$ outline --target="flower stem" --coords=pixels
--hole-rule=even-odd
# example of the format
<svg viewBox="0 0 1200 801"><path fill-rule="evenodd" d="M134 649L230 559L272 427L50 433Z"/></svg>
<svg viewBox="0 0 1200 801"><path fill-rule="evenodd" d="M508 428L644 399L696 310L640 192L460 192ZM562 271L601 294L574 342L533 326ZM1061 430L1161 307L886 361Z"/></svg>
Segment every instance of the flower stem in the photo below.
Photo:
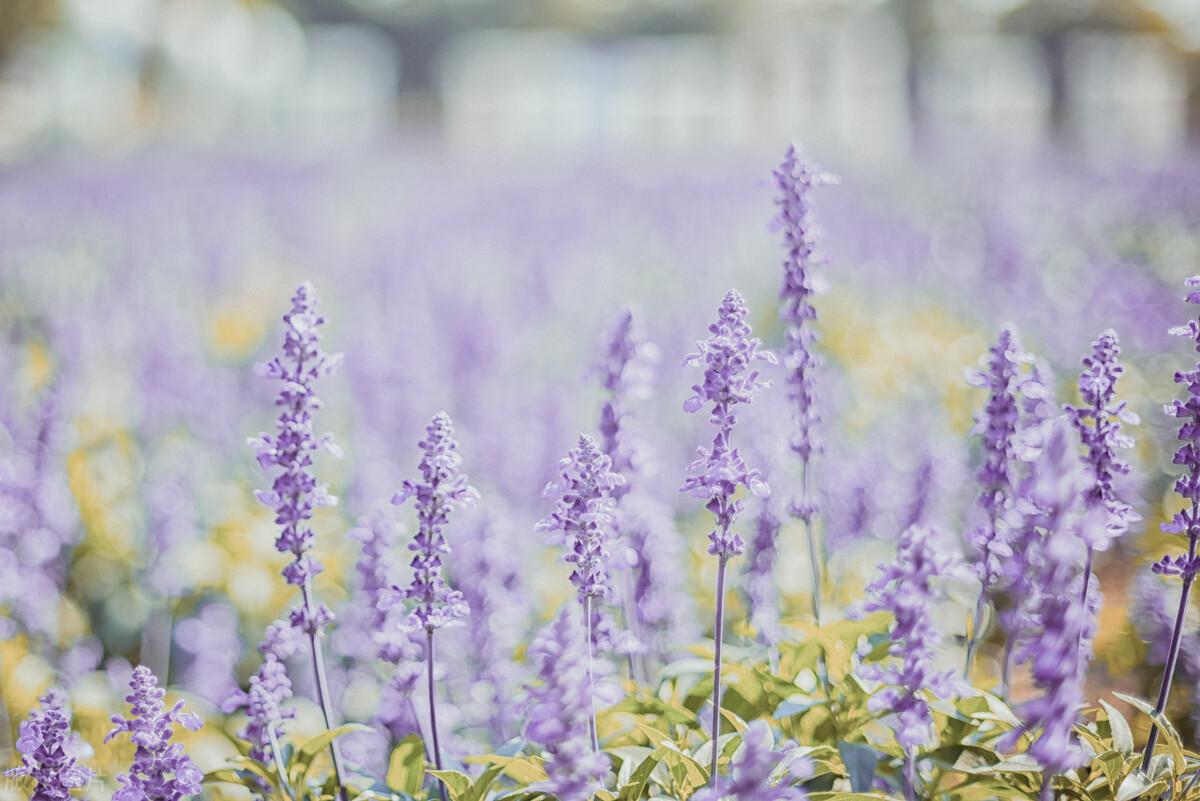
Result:
<svg viewBox="0 0 1200 801"><path fill-rule="evenodd" d="M1172 638L1155 708L1156 714L1162 714L1166 706L1181 647L1181 642L1191 586L1195 577L1191 570L1184 571L1179 605L1173 629ZM1159 733L1158 724L1153 724L1150 730L1144 752L1141 767L1142 772L1148 772ZM1193 526L1189 533L1188 562L1195 559L1200 530ZM1196 520L1196 505L1193 505L1192 520Z"/></svg>
<svg viewBox="0 0 1200 801"><path fill-rule="evenodd" d="M724 601L727 557L720 556L717 577L714 635L715 644L712 707L712 749L710 765L710 786L714 788L718 787L718 742L720 729L721 677Z"/></svg>
<svg viewBox="0 0 1200 801"><path fill-rule="evenodd" d="M906 801L916 801L916 768L915 755L910 748L905 756L904 777L904 789Z"/></svg>
<svg viewBox="0 0 1200 801"><path fill-rule="evenodd" d="M314 683L318 704L321 708L326 729L332 731L334 719L322 651L319 640L319 632L315 630L308 634L314 674ZM338 796L341 801L346 801L347 796L341 759L336 741L331 741L329 747L338 788ZM304 604L310 620L315 617L315 610L310 582L306 580L301 586Z"/></svg>
<svg viewBox="0 0 1200 801"><path fill-rule="evenodd" d="M963 671L963 678L969 680L973 661L979 641L980 630L983 624L983 620L986 609L986 602L987 588L985 584L981 589L974 614L972 626L968 636L968 641Z"/></svg>
<svg viewBox="0 0 1200 801"><path fill-rule="evenodd" d="M436 692L434 678L435 655L434 648L434 631L432 627L426 627L427 638L426 657L426 668L430 723L433 757L435 768L440 771L443 769L441 755L436 713ZM439 792L443 799L445 798L445 784L439 781Z"/></svg>
<svg viewBox="0 0 1200 801"><path fill-rule="evenodd" d="M267 732L277 776L282 790L286 796L290 801L294 801L294 793L288 782L286 770L278 740L273 723L268 723L267 728Z"/></svg>
<svg viewBox="0 0 1200 801"><path fill-rule="evenodd" d="M593 626L592 617L593 603L591 594L584 596L584 613L586 625L586 669L590 709L589 716L589 730L591 745L593 752L599 752L598 734L596 717L594 683L593 672Z"/></svg>

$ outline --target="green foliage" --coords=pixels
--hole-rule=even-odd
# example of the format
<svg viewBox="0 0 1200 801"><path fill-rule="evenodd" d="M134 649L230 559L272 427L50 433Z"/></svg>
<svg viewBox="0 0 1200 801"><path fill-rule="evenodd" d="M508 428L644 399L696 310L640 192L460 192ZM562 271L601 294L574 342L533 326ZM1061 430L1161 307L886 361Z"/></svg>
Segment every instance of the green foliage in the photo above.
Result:
<svg viewBox="0 0 1200 801"><path fill-rule="evenodd" d="M795 621L796 641L782 643L771 660L760 650L730 648L722 731L715 742L720 772L727 772L750 721L767 720L784 746L780 763L802 757L809 769L801 784L812 801L861 801L902 798L903 752L881 716L868 706L874 689L853 671L858 665L887 658L887 616L873 615L861 620L835 622L818 629ZM625 699L598 715L598 727L612 770L605 788L594 801L686 801L709 782L708 767L714 745L700 719L711 690L711 662L701 653L666 666L656 688L627 682ZM1056 798L1066 801L1127 801L1168 797L1174 801L1200 801L1200 756L1186 749L1172 724L1141 698L1115 693L1083 713L1076 731L1089 757L1084 765L1050 779ZM918 755L918 798L941 801L989 801L993 799L1040 799L1044 778L1040 766L1024 753L1030 742L1012 708L992 693L970 688L957 699L931 699L937 741ZM530 745L510 746L511 753L468 757L461 769L432 770L420 737L412 735L394 745L385 782L350 789L350 801L433 801L444 796L447 801L557 801L543 790L547 777L539 751ZM242 756L207 776L207 781L236 783L263 797L285 801L323 801L336 797L328 769L317 779L319 758L333 739L360 728L352 724L283 750L287 787L280 784L278 772ZM1118 707L1144 714L1161 728L1160 743L1148 774L1141 773L1135 728ZM1001 748L1001 741L1015 737L1015 747Z"/></svg>

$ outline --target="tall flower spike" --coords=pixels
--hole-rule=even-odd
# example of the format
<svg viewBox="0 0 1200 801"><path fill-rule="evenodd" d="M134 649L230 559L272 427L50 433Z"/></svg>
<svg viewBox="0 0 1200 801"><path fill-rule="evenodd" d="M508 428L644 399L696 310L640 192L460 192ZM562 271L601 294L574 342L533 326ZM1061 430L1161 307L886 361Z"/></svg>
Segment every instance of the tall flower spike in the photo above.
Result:
<svg viewBox="0 0 1200 801"><path fill-rule="evenodd" d="M742 297L736 290L729 290L719 308L717 321L709 326L710 337L697 343L698 350L686 358L685 365L704 366L704 381L692 387L694 394L682 405L686 412L693 413L710 403L710 422L718 429L710 449L698 448L699 458L690 464L681 490L706 500L705 508L714 514L716 525L709 535L709 553L718 557L714 638L714 672L711 735L714 742L718 739L720 723L720 694L725 580L728 560L744 551L744 540L731 528L743 507L743 501L734 498L739 486L744 486L761 499L769 496L770 490L759 471L747 467L731 440L736 423L736 406L750 402L757 391L768 385L754 368L756 361L775 362L773 354L762 349L760 340L754 337L746 319L748 312ZM715 789L718 785L717 764L719 749L714 746L711 753L710 781Z"/></svg>
<svg viewBox="0 0 1200 801"><path fill-rule="evenodd" d="M77 763L77 737L71 733L70 716L65 707L65 696L57 689L47 692L40 700L41 707L30 714L29 718L21 723L15 749L21 754L21 765L1 774L10 777L27 776L33 779L34 786L30 801L65 801L71 797L70 790L85 786L94 775L91 770Z"/></svg>
<svg viewBox="0 0 1200 801"><path fill-rule="evenodd" d="M570 578L581 599L604 597L609 593L608 561L613 509L613 492L624 484L623 477L612 471L612 459L601 451L596 439L588 435L580 435L577 444L559 463L559 479L547 485L542 495L558 497L555 510L537 523L535 530L549 532L554 535L554 542L563 544L566 549L565 561L574 567Z"/></svg>
<svg viewBox="0 0 1200 801"><path fill-rule="evenodd" d="M598 790L607 771L608 762L604 754L589 747L588 729L595 687L583 655L586 636L580 621L580 612L575 604L567 604L554 621L540 631L530 645L528 655L539 683L529 686L529 707L525 720L525 737L544 746L548 754L545 766L551 793L562 801L586 801Z"/></svg>
<svg viewBox="0 0 1200 801"><path fill-rule="evenodd" d="M766 722L759 720L750 724L745 731L741 745L733 757L730 778L726 786L719 789L711 787L700 790L692 797L697 801L720 801L727 798L736 801L803 801L808 795L793 783L811 776L811 764L804 758L790 758L786 755L774 750L771 730Z"/></svg>
<svg viewBox="0 0 1200 801"><path fill-rule="evenodd" d="M274 434L263 433L249 442L258 452L258 461L263 468L279 470L269 491L258 491L255 497L275 511L275 523L280 526L276 549L293 557L282 573L287 582L301 588L301 603L290 611L290 625L308 636L314 672L316 699L322 710L327 729L333 727L333 717L320 640L323 629L334 619L331 610L314 599L312 580L324 568L310 553L315 536L309 524L317 507L336 505L337 500L313 476L313 452L322 449L341 455L330 434L318 436L313 433L313 413L322 406L314 390L315 381L340 367L341 355L325 355L320 346L319 329L324 323L312 285L306 282L299 286L291 301L292 307L282 318L286 328L281 353L256 368L258 373L281 383L275 404L281 409ZM340 795L344 796L343 772L336 742L329 744Z"/></svg>
<svg viewBox="0 0 1200 801"><path fill-rule="evenodd" d="M130 771L117 777L120 788L113 794L113 801L177 801L200 793L203 774L179 744L171 742L174 724L196 732L203 724L198 716L184 710L183 702L178 702L168 711L162 700L165 693L150 670L143 665L133 670L129 685L131 693L125 699L131 706L130 717L112 716L114 728L105 738L106 743L119 734L127 732L136 749Z"/></svg>
<svg viewBox="0 0 1200 801"><path fill-rule="evenodd" d="M443 557L451 552L443 531L453 510L475 504L480 494L467 483L467 476L458 472L462 462L450 417L444 412L438 412L426 428L426 436L418 444L423 453L419 466L421 481L405 481L401 490L392 499L393 504L401 505L410 498L414 498L418 517L418 531L407 547L415 553L411 562L413 576L409 587L400 591L401 597L417 601L408 623L414 628L432 631L453 623L470 613L461 592L451 589L442 575Z"/></svg>
<svg viewBox="0 0 1200 801"><path fill-rule="evenodd" d="M1181 420L1178 436L1182 443L1174 457L1173 463L1184 468L1184 472L1175 482L1175 490L1186 503L1170 522L1162 525L1163 532L1187 536L1186 554L1173 558L1165 556L1152 567L1159 575L1179 575L1182 580L1180 600L1155 708L1160 715L1165 708L1180 653L1181 641L1191 587L1200 568L1200 554L1196 551L1200 537L1200 362L1192 370L1175 372L1174 381L1187 387L1187 400L1173 400L1164 407L1165 414ZM1169 329L1172 335L1192 338L1196 352L1200 354L1200 320L1192 319L1186 325ZM1158 726L1152 726L1142 759L1142 771L1148 771L1158 736ZM1185 299L1188 304L1200 305L1200 275L1187 279L1186 285L1189 289Z"/></svg>
<svg viewBox="0 0 1200 801"><path fill-rule="evenodd" d="M450 588L442 575L442 560L451 550L443 531L452 510L473 504L480 495L468 484L466 475L460 473L461 460L450 417L444 412L438 412L426 428L426 437L417 444L423 452L419 467L422 477L420 481L405 481L401 490L392 499L393 504L399 505L414 497L418 520L418 531L408 546L415 554L411 562L413 576L408 589L396 588L400 597L416 601L416 606L409 617L407 627L426 631L426 672L434 761L439 771L442 766L437 726L434 679L434 632L466 616L470 612L461 592Z"/></svg>
<svg viewBox="0 0 1200 801"><path fill-rule="evenodd" d="M1093 550L1106 550L1112 540L1124 534L1131 524L1141 519L1131 506L1119 497L1114 486L1116 477L1130 473L1130 466L1117 455L1117 450L1132 447L1134 441L1121 430L1122 423L1138 424L1138 415L1128 410L1125 402L1115 402L1116 385L1125 368L1119 363L1120 347L1116 332L1108 328L1092 343L1092 354L1083 359L1079 385L1083 406L1065 406L1066 411L1079 434L1086 450L1083 460L1092 473L1092 482L1084 492L1090 507L1103 509L1106 515L1105 526L1087 526L1085 534L1089 535L1082 592L1082 597L1086 603L1091 581Z"/></svg>
<svg viewBox="0 0 1200 801"><path fill-rule="evenodd" d="M1033 361L1021 348L1013 329L1005 326L984 361L984 369L968 374L968 383L988 390L987 402L977 418L974 432L981 437L982 462L975 475L981 489L978 502L984 521L968 531L967 542L978 554L976 573L981 585L968 642L963 678L968 676L981 634L989 591L1001 577L1005 560L1012 556L1010 512L1014 502L1016 475L1015 467L1020 445L1018 438L1020 415L1018 392L1026 366Z"/></svg>
<svg viewBox="0 0 1200 801"><path fill-rule="evenodd" d="M613 470L627 479L627 484L614 488L613 496L618 499L632 489L632 478L642 467L643 449L630 430L628 423L628 405L630 400L647 394L652 365L657 361L657 350L642 337L632 310L627 308L620 311L605 338L596 370L607 396L601 407L599 429L601 449L611 458Z"/></svg>
<svg viewBox="0 0 1200 801"><path fill-rule="evenodd" d="M755 530L751 539L744 582L750 625L756 630L758 640L768 646L775 646L779 637L779 591L774 572L778 554L778 537L782 522L765 499L755 519Z"/></svg>
<svg viewBox="0 0 1200 801"><path fill-rule="evenodd" d="M911 799L915 791L915 769L917 750L933 742L933 716L925 694L946 698L954 692L953 671L936 671L934 665L941 643L941 636L931 616L938 598L934 583L937 578L957 569L944 544L937 543L930 529L914 526L903 532L898 542L895 561L880 568L880 574L867 589L870 600L865 608L869 611L886 610L896 618L890 636L892 643L890 653L899 659L899 664L886 666L863 666L864 675L886 685L870 701L871 710L888 712L888 720L906 757L906 791Z"/></svg>

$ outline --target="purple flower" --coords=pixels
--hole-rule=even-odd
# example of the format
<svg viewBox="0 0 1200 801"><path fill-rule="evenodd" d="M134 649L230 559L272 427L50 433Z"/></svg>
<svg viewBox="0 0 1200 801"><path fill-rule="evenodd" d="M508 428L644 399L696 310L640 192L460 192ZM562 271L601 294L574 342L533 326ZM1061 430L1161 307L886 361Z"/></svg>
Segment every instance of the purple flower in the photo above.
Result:
<svg viewBox="0 0 1200 801"><path fill-rule="evenodd" d="M1125 402L1115 402L1116 385L1125 368L1119 363L1120 347L1116 332L1108 328L1092 343L1092 354L1082 360L1083 369L1078 380L1083 406L1065 406L1066 410L1086 449L1084 462L1091 470L1093 481L1084 491L1088 504L1101 506L1107 511L1108 519L1104 528L1089 527L1089 531L1099 535L1087 546L1104 551L1111 541L1125 532L1130 524L1141 519L1131 506L1118 497L1114 484L1116 477L1130 473L1130 466L1118 457L1117 450L1133 447L1133 439L1121 432L1122 423L1136 424L1139 417L1128 409Z"/></svg>
<svg viewBox="0 0 1200 801"><path fill-rule="evenodd" d="M644 448L631 432L628 424L629 412L627 407L630 400L647 394L651 376L651 367L657 360L657 350L642 337L631 309L623 309L614 321L605 339L596 369L607 396L601 407L599 429L601 449L612 459L612 470L632 482L632 477L643 467ZM613 495L618 500L632 488L631 482L614 488Z"/></svg>
<svg viewBox="0 0 1200 801"><path fill-rule="evenodd" d="M732 760L730 776L720 787L708 787L697 792L693 797L696 801L720 801L727 798L736 801L801 801L808 797L803 789L792 784L811 775L811 765L806 759L792 757L774 750L772 733L766 722L759 720L750 724L744 733L741 745Z"/></svg>
<svg viewBox="0 0 1200 801"><path fill-rule="evenodd" d="M334 505L337 501L316 480L312 472L313 452L323 448L336 454L340 453L329 434L315 436L313 432L313 412L322 406L313 388L316 379L330 373L340 365L342 357L325 355L320 348L319 327L324 324L312 286L307 282L300 285L292 299L292 309L282 317L286 327L282 354L257 367L258 373L281 382L276 404L281 410L275 435L264 433L249 442L258 452L258 461L263 468L279 468L271 490L257 492L255 497L275 511L275 521L281 528L275 544L278 551L292 555L292 560L283 570L284 578L292 584L306 588L323 567L309 553L313 545L314 534L308 523L317 507ZM314 633L334 618L326 606L311 604L307 601L291 613L294 625L309 633Z"/></svg>
<svg viewBox="0 0 1200 801"><path fill-rule="evenodd" d="M776 204L779 208L777 223L783 232L786 255L784 262L784 282L780 292L781 308L780 316L786 327L783 364L787 372L787 393L791 408L793 429L788 445L806 465L814 453L820 453L821 445L816 430L821 418L815 400L815 374L821 365L821 357L813 350L818 336L814 327L817 315L811 299L823 288L817 269L827 261L817 246L816 235L818 230L813 220L810 193L816 187L836 182L836 178L798 159L795 146L789 146L783 161L773 174L778 191Z"/></svg>
<svg viewBox="0 0 1200 801"><path fill-rule="evenodd" d="M129 718L113 715L114 729L105 737L105 743L120 733L127 733L136 748L130 772L117 777L121 787L113 794L113 801L177 801L200 793L203 774L186 754L179 743L172 743L173 725L177 724L192 731L199 730L203 724L197 715L184 711L183 702L178 702L168 711L163 702L164 692L149 669L139 665L133 671L129 684L131 692L125 699L132 707Z"/></svg>
<svg viewBox="0 0 1200 801"><path fill-rule="evenodd" d="M65 709L65 696L60 690L54 689L42 696L39 709L32 712L20 725L16 748L21 755L22 764L18 767L4 772L4 776L27 776L33 778L34 786L30 801L65 801L70 798L71 789L85 786L94 777L91 770L78 764L78 738L71 733L69 712Z"/></svg>
<svg viewBox="0 0 1200 801"><path fill-rule="evenodd" d="M707 500L706 508L716 516L716 526L709 536L709 552L724 560L744 552L744 540L730 529L744 504L733 497L740 484L759 497L769 496L769 488L757 470L747 468L737 448L732 446L731 437L736 424L736 406L749 402L758 390L769 385L752 366L755 361L775 362L774 355L761 349L761 341L754 337L746 319L748 313L742 296L735 290L729 290L719 309L717 321L709 326L710 337L697 343L698 351L688 356L684 363L691 366L704 365L704 381L692 387L694 394L684 404L683 409L691 414L711 403L710 422L718 428L711 449L698 448L699 458L688 466L689 475L680 490Z"/></svg>
<svg viewBox="0 0 1200 801"><path fill-rule="evenodd" d="M898 541L895 561L881 567L879 576L866 588L870 598L866 611L884 610L894 614L890 653L899 659L898 665L863 665L863 676L882 682L885 686L870 699L871 711L886 713L899 743L911 759L915 749L934 743L933 718L926 694L946 698L954 692L953 671L936 671L934 663L941 645L941 635L933 620L932 612L939 598L934 585L938 578L958 569L946 545L937 541L930 529L914 526L902 533Z"/></svg>
<svg viewBox="0 0 1200 801"><path fill-rule="evenodd" d="M444 412L438 412L426 428L426 437L417 444L424 451L419 466L421 481L405 481L401 490L392 499L393 504L399 505L414 497L418 519L418 531L407 547L416 554L412 559L413 577L407 589L395 588L400 597L416 601L417 605L410 615L407 626L429 632L451 624L470 613L461 591L450 589L442 575L442 558L452 550L443 532L452 511L476 503L479 493L467 483L467 476L459 472L461 458L450 417Z"/></svg>
<svg viewBox="0 0 1200 801"><path fill-rule="evenodd" d="M608 770L608 757L589 746L589 721L592 710L594 690L603 691L601 687L594 687L586 654L586 639L577 604L567 604L555 619L537 634L529 647L528 656L539 683L529 686L529 703L524 732L526 738L542 745L549 754L544 766L549 777L549 791L563 801L587 801L599 787Z"/></svg>
<svg viewBox="0 0 1200 801"><path fill-rule="evenodd" d="M749 622L756 632L759 640L767 645L774 645L779 639L779 591L774 572L778 556L778 535L781 528L781 521L769 504L769 500L764 500L755 521L755 529L750 541L747 563L743 584L748 604Z"/></svg>
<svg viewBox="0 0 1200 801"><path fill-rule="evenodd" d="M570 578L582 599L607 596L610 590L608 573L609 541L612 535L613 491L624 483L624 479L611 470L611 458L601 451L596 440L589 435L580 435L577 444L559 463L559 480L548 484L543 492L545 496L558 495L556 509L536 524L535 530L554 532L554 542L561 542L566 548L565 561L574 566Z"/></svg>
<svg viewBox="0 0 1200 801"><path fill-rule="evenodd" d="M1079 600L1079 542L1068 529L1047 520L1048 537L1041 551L1041 563L1038 573L1039 596L1034 609L1038 625L1018 656L1030 664L1034 682L1042 694L1021 705L1019 711L1025 722L1025 731L1037 732L1037 737L1027 752L1045 769L1047 784L1051 775L1079 766L1084 760L1084 752L1074 731L1083 697L1084 666L1080 646L1087 625L1088 607ZM1020 734L1019 729L1008 741L1013 742Z"/></svg>
<svg viewBox="0 0 1200 801"><path fill-rule="evenodd" d="M633 568L632 611L638 621L637 630L651 654L665 656L679 643L689 642L695 634L694 603L688 591L686 571L686 547L669 508L644 494L636 493L622 499L621 518L623 536L636 555L636 563Z"/></svg>

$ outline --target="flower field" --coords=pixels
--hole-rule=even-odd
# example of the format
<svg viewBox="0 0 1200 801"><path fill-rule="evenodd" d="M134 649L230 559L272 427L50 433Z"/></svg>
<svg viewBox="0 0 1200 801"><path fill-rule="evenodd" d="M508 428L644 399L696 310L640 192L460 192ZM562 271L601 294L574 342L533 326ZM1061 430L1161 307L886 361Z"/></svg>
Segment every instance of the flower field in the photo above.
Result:
<svg viewBox="0 0 1200 801"><path fill-rule="evenodd" d="M7 756L3 798L175 801L186 798L634 801L638 799L1200 799L1200 613L1192 586L1200 566L1200 277L1200 167L1186 159L1163 170L949 154L884 175L814 165L790 147L772 163L742 157L697 164L498 165L390 154L314 162L164 153L9 171L0 194L0 608L0 748Z"/></svg>

